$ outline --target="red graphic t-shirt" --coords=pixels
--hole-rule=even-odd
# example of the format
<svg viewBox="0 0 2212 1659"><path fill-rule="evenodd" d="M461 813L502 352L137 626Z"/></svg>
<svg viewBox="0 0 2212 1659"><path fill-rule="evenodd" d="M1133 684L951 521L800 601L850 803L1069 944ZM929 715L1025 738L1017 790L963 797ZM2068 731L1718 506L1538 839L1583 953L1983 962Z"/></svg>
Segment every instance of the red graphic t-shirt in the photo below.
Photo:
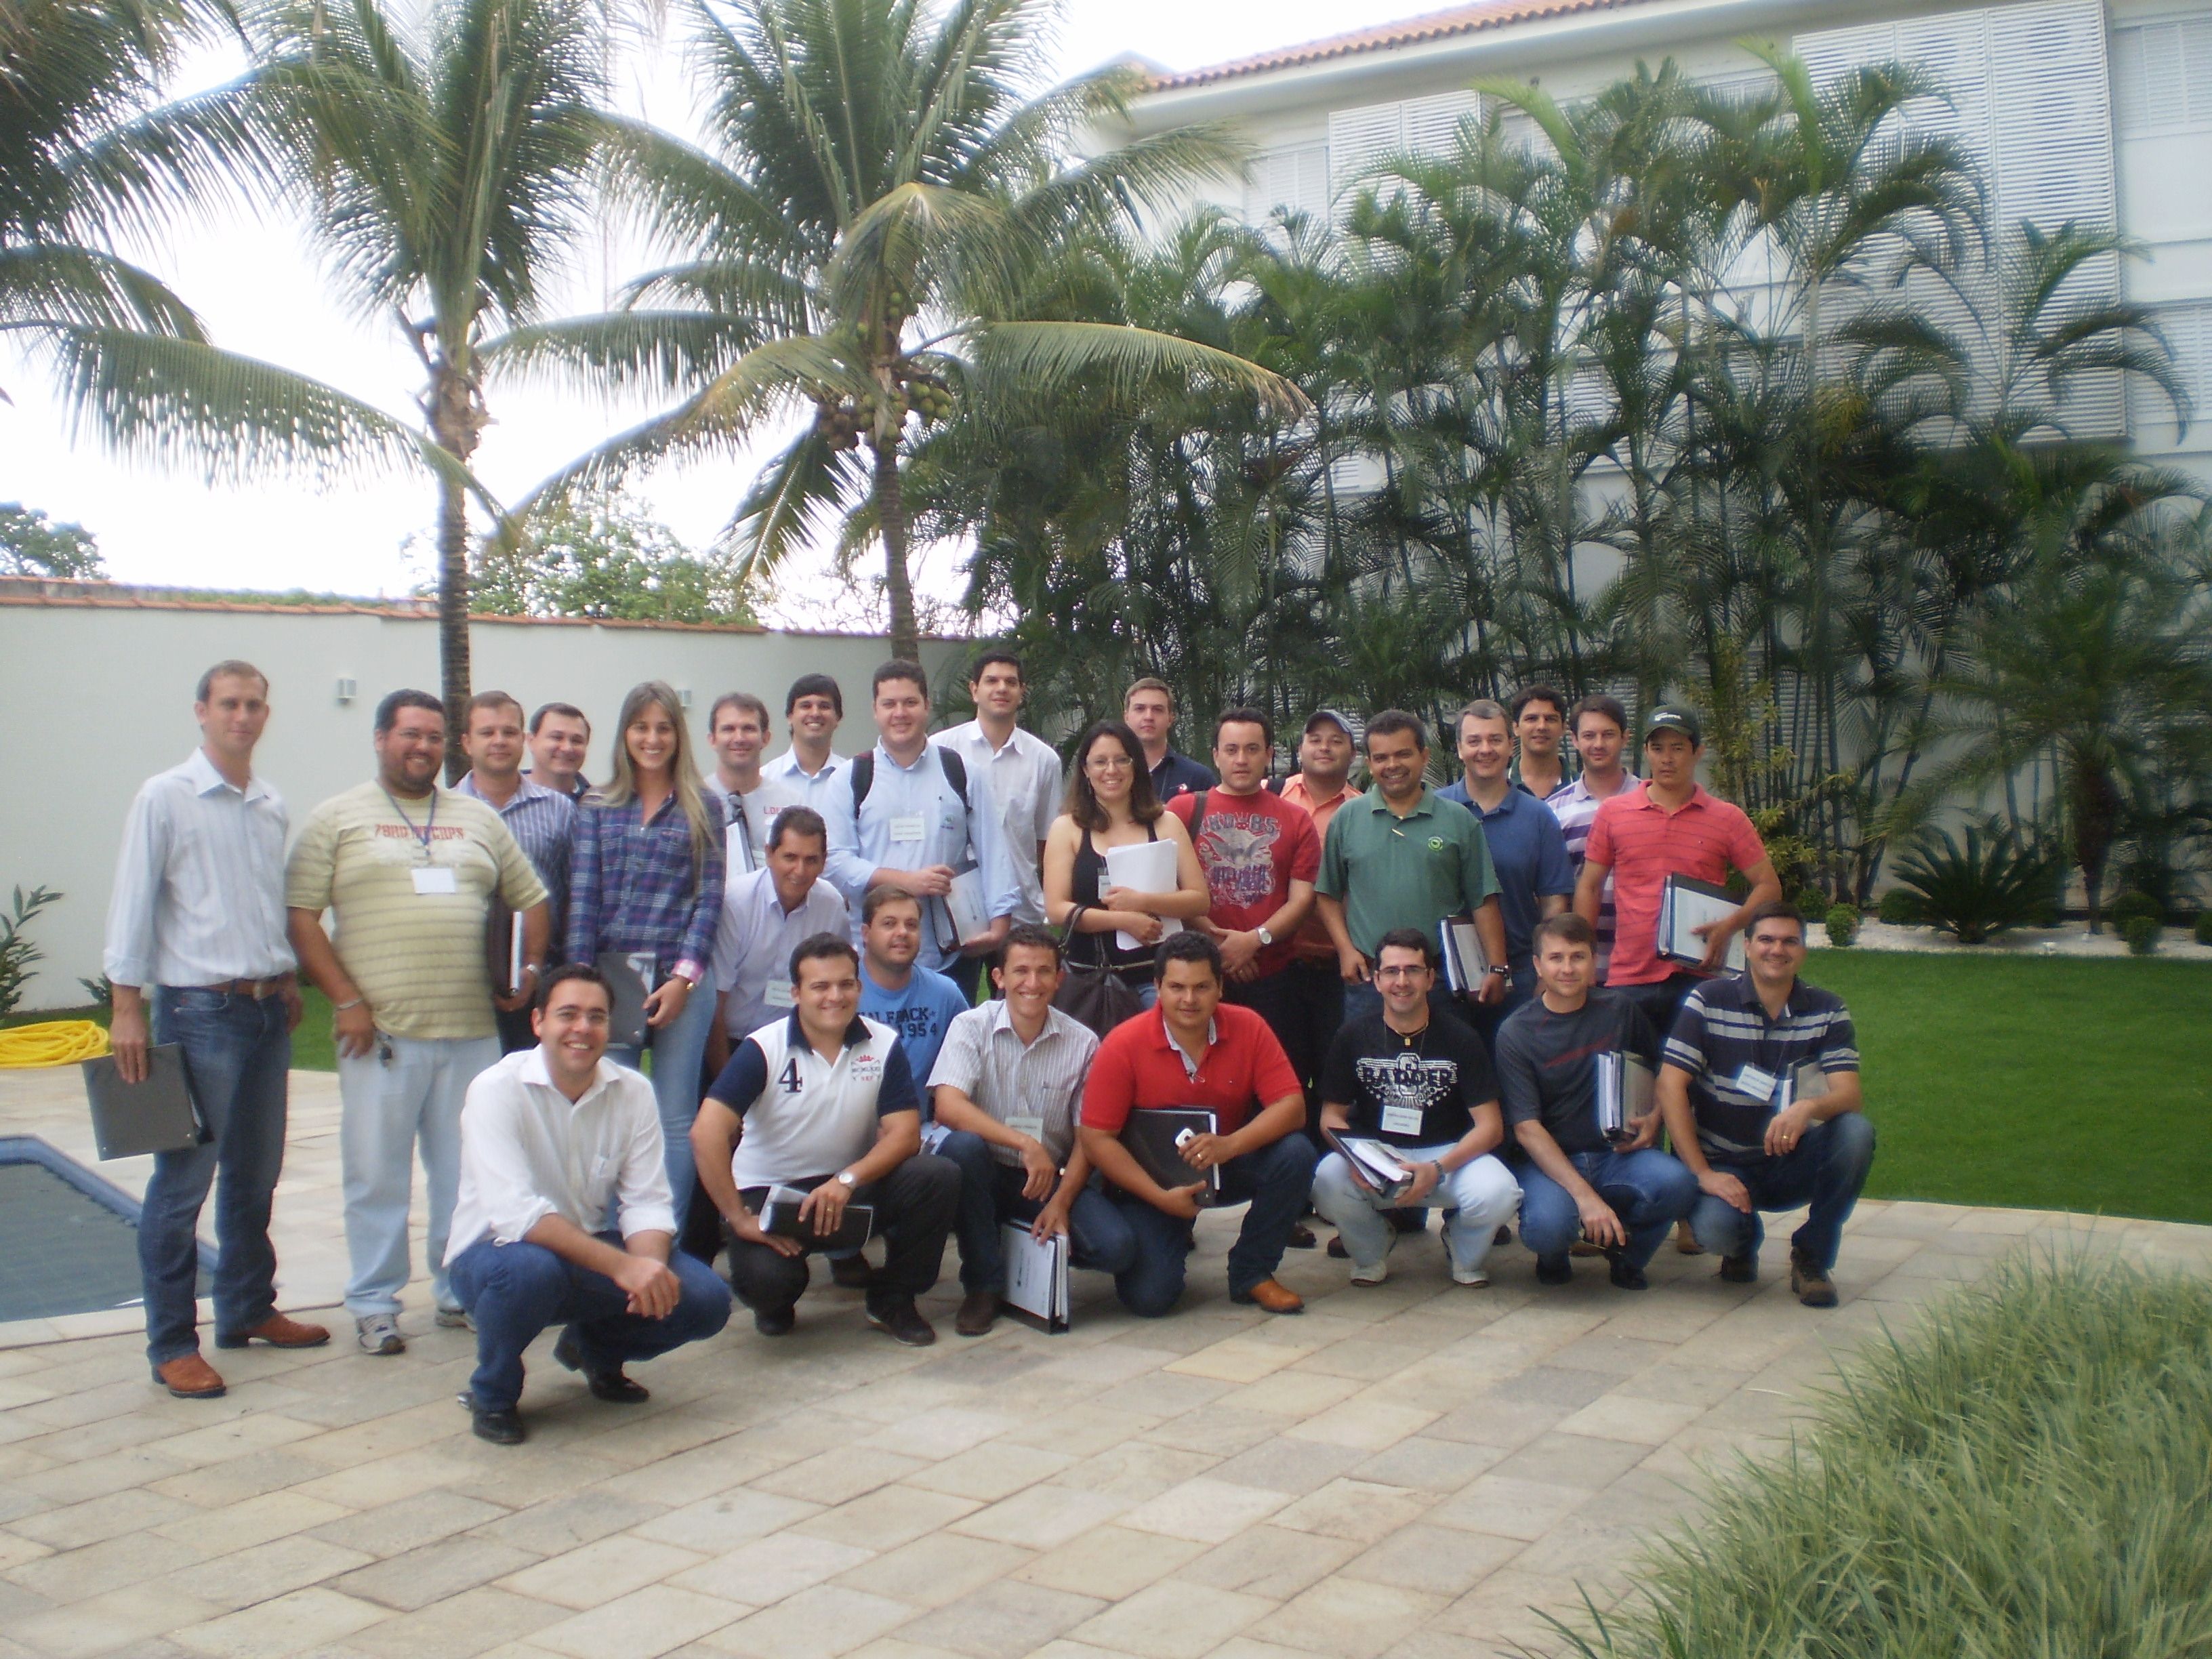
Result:
<svg viewBox="0 0 2212 1659"><path fill-rule="evenodd" d="M1209 919L1225 931L1249 931L1263 925L1286 902L1291 881L1314 882L1319 869L1322 846L1310 816L1304 808L1265 791L1247 796L1233 796L1218 788L1177 796L1167 806L1189 826L1205 807L1194 836L1195 851L1206 876L1211 895ZM1281 970L1292 960L1294 940L1285 936L1257 953L1254 966L1261 975Z"/></svg>

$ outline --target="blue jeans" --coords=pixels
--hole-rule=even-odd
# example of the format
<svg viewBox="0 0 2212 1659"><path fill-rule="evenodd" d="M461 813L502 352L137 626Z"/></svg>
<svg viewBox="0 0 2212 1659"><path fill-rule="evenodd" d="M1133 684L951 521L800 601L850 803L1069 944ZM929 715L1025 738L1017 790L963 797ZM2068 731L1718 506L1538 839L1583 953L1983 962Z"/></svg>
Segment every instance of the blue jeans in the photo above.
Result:
<svg viewBox="0 0 2212 1659"><path fill-rule="evenodd" d="M1021 1168L999 1162L987 1142L973 1133L955 1130L935 1150L961 1170L962 1184L957 1229L963 1290L1005 1293L1006 1266L1000 1226L1007 1222L1030 1223L1041 1211L1042 1203L1023 1197L1024 1176ZM1071 1266L1118 1274L1127 1272L1136 1260L1137 1243L1127 1220L1095 1181L1075 1195L1068 1214Z"/></svg>
<svg viewBox="0 0 2212 1659"><path fill-rule="evenodd" d="M678 1236L681 1238L696 1181L695 1161L689 1136L703 1095L702 1073L716 1002L716 987L710 969L690 992L683 1011L672 1024L648 1032L648 1046L653 1057L651 1076L663 1133L665 1158L675 1210ZM642 1070L642 1049L610 1046L605 1058L633 1069Z"/></svg>
<svg viewBox="0 0 2212 1659"><path fill-rule="evenodd" d="M399 1313L399 1291L408 1280L408 1234L415 1151L419 1143L428 1200L426 1257L434 1302L441 1309L453 1305L444 1261L459 1176L461 1113L469 1084L500 1058L497 1038L413 1039L381 1034L366 1056L339 1058L342 1181L349 1272L343 1303L354 1317Z"/></svg>
<svg viewBox="0 0 2212 1659"><path fill-rule="evenodd" d="M1294 1133L1221 1165L1222 1186L1217 1206L1249 1201L1237 1241L1228 1255L1228 1280L1231 1295L1243 1294L1273 1276L1287 1246L1290 1231L1306 1206L1317 1155L1311 1142ZM1129 1267L1115 1274L1116 1292L1125 1306L1140 1317L1162 1317L1170 1311L1183 1291L1191 1223L1161 1210L1128 1192L1109 1188L1111 1199L1134 1237L1137 1249Z"/></svg>
<svg viewBox="0 0 2212 1659"><path fill-rule="evenodd" d="M556 1323L572 1326L588 1358L596 1365L611 1367L651 1358L720 1332L731 1314L730 1293L708 1267L676 1250L667 1262L680 1281L679 1304L665 1318L653 1319L626 1312L628 1294L611 1279L525 1240L501 1245L487 1236L467 1248L450 1266L451 1283L477 1327L478 1363L470 1382L474 1400L481 1410L512 1409L520 1398L524 1377L523 1352L542 1331ZM597 1234L600 1241L622 1249L618 1233Z"/></svg>
<svg viewBox="0 0 2212 1659"><path fill-rule="evenodd" d="M1626 1261L1640 1270L1648 1262L1675 1222L1689 1213L1698 1195L1698 1183L1686 1167L1669 1153L1647 1149L1627 1153L1605 1150L1567 1154L1578 1173L1611 1206L1630 1234ZM1540 1259L1563 1262L1580 1234L1579 1212L1572 1197L1531 1160L1518 1174L1522 1190L1522 1241Z"/></svg>
<svg viewBox="0 0 2212 1659"><path fill-rule="evenodd" d="M1689 1218L1698 1240L1707 1250L1725 1256L1756 1256L1765 1237L1760 1211L1784 1211L1810 1204L1808 1221L1792 1236L1791 1247L1824 1273L1833 1267L1842 1232L1870 1170L1875 1141L1875 1128L1861 1112L1852 1111L1809 1127L1795 1148L1784 1156L1763 1158L1754 1164L1714 1165L1743 1182L1754 1208L1747 1214L1712 1195L1700 1193Z"/></svg>
<svg viewBox="0 0 2212 1659"><path fill-rule="evenodd" d="M198 1223L210 1186L222 1175L215 1227L220 1252L212 1283L216 1330L222 1335L246 1332L274 1313L275 1254L268 1235L273 1193L281 1171L285 1144L290 1043L283 998L154 988L150 1024L153 1042L179 1043L210 1140L192 1149L158 1153L143 1197L138 1233L149 1361L155 1366L198 1352L196 1291L198 1267Z"/></svg>

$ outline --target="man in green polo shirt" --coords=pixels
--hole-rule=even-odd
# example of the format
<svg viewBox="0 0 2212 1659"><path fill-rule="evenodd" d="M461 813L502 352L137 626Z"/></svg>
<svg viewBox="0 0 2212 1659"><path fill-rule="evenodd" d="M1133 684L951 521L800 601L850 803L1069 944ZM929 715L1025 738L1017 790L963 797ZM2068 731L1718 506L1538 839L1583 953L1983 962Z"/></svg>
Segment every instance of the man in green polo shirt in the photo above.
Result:
<svg viewBox="0 0 2212 1659"><path fill-rule="evenodd" d="M1346 1023L1381 1008L1381 1000L1370 977L1381 937L1395 928L1413 928L1434 939L1444 916L1471 914L1492 968L1474 998L1486 1005L1501 1000L1510 983L1498 884L1479 818L1437 796L1424 780L1428 757L1425 728L1414 715L1395 709L1378 713L1367 722L1364 744L1374 787L1340 807L1329 823L1316 890L1318 912L1336 948L1346 988Z"/></svg>

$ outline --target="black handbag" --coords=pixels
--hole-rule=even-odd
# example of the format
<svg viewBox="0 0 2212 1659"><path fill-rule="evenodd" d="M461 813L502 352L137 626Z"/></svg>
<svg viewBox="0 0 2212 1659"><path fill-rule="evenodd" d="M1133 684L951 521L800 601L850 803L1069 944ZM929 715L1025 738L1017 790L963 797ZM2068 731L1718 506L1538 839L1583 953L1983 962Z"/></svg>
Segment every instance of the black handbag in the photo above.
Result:
<svg viewBox="0 0 2212 1659"><path fill-rule="evenodd" d="M1067 959L1062 983L1054 1000L1054 1006L1102 1037L1142 1011L1139 994L1105 961L1104 934L1091 934L1097 960L1090 963ZM1069 944L1076 937L1071 931Z"/></svg>

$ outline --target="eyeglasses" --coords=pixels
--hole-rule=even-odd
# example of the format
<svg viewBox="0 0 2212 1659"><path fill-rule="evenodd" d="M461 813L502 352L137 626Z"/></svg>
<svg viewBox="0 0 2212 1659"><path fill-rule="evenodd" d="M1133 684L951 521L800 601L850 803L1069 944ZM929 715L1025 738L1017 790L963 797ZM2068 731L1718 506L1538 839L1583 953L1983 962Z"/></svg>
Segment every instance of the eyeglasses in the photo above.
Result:
<svg viewBox="0 0 2212 1659"><path fill-rule="evenodd" d="M1376 968L1373 971L1376 979L1385 979L1404 977L1415 977L1427 973L1431 970L1423 965L1391 965Z"/></svg>
<svg viewBox="0 0 2212 1659"><path fill-rule="evenodd" d="M1127 756L1093 756L1086 759L1085 763L1086 769L1104 771L1110 770L1125 770L1133 768L1133 763Z"/></svg>

